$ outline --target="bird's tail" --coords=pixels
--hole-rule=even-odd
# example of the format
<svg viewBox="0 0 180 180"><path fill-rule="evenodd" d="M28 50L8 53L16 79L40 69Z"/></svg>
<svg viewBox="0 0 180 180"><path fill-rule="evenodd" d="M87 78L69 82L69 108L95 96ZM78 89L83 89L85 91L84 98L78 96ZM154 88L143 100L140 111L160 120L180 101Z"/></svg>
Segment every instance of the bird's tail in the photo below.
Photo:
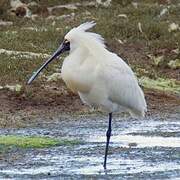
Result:
<svg viewBox="0 0 180 180"><path fill-rule="evenodd" d="M141 118L145 117L145 113L147 112L147 108L145 106L142 110L132 109L129 110L129 114L130 113L132 117L137 118Z"/></svg>

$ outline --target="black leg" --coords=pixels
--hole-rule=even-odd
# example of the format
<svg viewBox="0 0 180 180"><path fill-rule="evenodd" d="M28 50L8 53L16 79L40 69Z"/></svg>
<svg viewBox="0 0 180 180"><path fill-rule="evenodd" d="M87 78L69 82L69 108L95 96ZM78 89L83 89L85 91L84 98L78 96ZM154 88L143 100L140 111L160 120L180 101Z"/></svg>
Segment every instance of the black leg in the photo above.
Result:
<svg viewBox="0 0 180 180"><path fill-rule="evenodd" d="M107 157L109 144L111 133L111 127L112 113L109 113L109 122L108 129L106 135L107 139L106 144L105 154L104 161L104 166L103 164L105 170L106 168Z"/></svg>

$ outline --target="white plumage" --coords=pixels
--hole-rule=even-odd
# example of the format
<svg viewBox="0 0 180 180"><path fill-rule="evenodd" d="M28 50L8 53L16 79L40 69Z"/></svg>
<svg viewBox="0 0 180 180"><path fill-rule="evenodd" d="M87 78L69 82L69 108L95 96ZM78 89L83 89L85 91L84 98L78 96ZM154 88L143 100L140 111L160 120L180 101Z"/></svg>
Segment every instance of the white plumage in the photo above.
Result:
<svg viewBox="0 0 180 180"><path fill-rule="evenodd" d="M104 39L99 35L95 33L85 31L91 28L96 24L93 22L87 22L73 29L68 33L66 35L63 42L52 56L36 71L29 80L28 83L29 85L45 67L54 59L62 53L66 51L70 51L69 56L65 58L62 67L62 77L68 87L73 91L79 94L82 101L87 104L94 107L99 107L109 113L109 122L108 129L106 134L107 138L106 145L104 161L104 169L106 169L106 165L108 150L109 143L111 134L111 129L112 113L118 111L125 111L129 112L132 116L139 117L144 117L146 110L146 102L144 98L144 94L139 86L136 78L130 67L119 57L115 54L107 50L104 43Z"/></svg>
<svg viewBox="0 0 180 180"><path fill-rule="evenodd" d="M65 37L70 43L70 52L69 56L65 58L62 67L62 77L65 82L70 89L78 94L83 102L91 106L98 107L108 112L123 111L127 111L133 116L137 117L145 115L146 109L146 103L144 98L144 94L139 86L136 78L130 67L119 57L115 54L111 52L106 49L104 43L104 39L100 35L90 32L85 32L96 24L93 22L89 22L83 24L76 28L73 28Z"/></svg>

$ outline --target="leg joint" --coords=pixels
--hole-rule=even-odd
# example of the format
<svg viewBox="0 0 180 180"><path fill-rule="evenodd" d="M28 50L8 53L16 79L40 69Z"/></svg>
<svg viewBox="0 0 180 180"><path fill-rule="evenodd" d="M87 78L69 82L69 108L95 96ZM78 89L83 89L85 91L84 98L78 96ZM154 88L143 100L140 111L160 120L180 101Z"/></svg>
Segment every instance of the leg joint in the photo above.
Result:
<svg viewBox="0 0 180 180"><path fill-rule="evenodd" d="M111 129L108 129L106 133L106 136L109 137L111 136Z"/></svg>

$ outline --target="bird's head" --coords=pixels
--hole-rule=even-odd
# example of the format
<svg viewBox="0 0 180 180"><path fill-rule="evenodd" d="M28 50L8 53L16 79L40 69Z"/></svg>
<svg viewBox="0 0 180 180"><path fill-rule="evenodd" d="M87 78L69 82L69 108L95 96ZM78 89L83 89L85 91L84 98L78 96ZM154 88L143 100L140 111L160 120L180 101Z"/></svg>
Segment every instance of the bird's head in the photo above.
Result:
<svg viewBox="0 0 180 180"><path fill-rule="evenodd" d="M28 82L29 85L38 75L49 63L57 57L59 57L63 52L70 51L70 53L74 51L75 49L80 48L85 48L91 50L93 49L97 51L99 49L105 49L104 40L99 34L85 31L93 27L97 23L93 22L87 22L82 24L81 25L70 30L65 36L63 41L58 48L48 60L32 75Z"/></svg>

